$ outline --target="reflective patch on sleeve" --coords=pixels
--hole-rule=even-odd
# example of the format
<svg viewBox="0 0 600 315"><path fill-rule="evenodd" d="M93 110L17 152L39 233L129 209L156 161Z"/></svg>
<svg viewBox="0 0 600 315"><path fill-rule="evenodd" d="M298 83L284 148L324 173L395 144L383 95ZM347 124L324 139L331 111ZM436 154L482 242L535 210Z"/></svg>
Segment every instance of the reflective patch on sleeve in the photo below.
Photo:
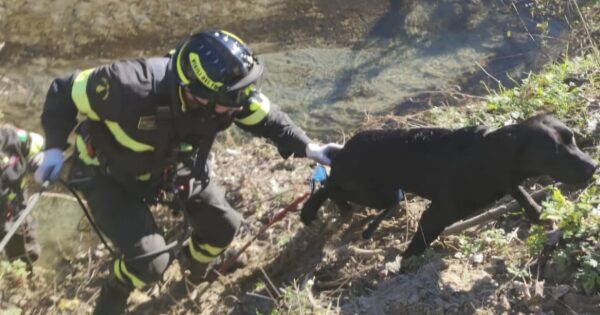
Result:
<svg viewBox="0 0 600 315"><path fill-rule="evenodd" d="M94 68L82 71L78 74L74 81L71 93L71 97L79 111L93 120L100 120L99 116L92 110L87 93L87 86L89 78L94 69Z"/></svg>
<svg viewBox="0 0 600 315"><path fill-rule="evenodd" d="M150 173L147 173L140 175L136 177L138 180L143 181L147 181L151 179L151 175L153 174Z"/></svg>
<svg viewBox="0 0 600 315"><path fill-rule="evenodd" d="M266 118L271 108L271 104L269 99L261 93L255 95L250 98L250 103L249 108L251 112L248 116L241 118L236 119L235 121L240 124L248 126L256 125L262 121Z"/></svg>
<svg viewBox="0 0 600 315"><path fill-rule="evenodd" d="M113 121L105 120L105 123L118 142L122 145L136 152L153 151L154 147L150 145L137 141L132 138L122 129L118 123Z"/></svg>
<svg viewBox="0 0 600 315"><path fill-rule="evenodd" d="M194 148L193 147L191 144L185 143L181 143L180 146L180 152L184 152L189 153L187 152L192 152Z"/></svg>

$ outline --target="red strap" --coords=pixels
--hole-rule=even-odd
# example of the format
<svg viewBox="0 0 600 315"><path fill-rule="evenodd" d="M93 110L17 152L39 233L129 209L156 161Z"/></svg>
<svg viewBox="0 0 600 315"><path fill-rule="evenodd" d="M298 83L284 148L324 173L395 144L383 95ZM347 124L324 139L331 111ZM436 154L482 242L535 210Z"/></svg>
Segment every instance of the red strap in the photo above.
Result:
<svg viewBox="0 0 600 315"><path fill-rule="evenodd" d="M275 223L281 220L290 212L296 209L302 201L303 202L309 196L308 192L297 198L285 208L274 216L267 224L262 227L254 237L250 240L239 250L237 254L231 257L226 261L225 261L218 270L219 274L224 274L235 262L240 255L249 247L256 238L267 230L271 226Z"/></svg>

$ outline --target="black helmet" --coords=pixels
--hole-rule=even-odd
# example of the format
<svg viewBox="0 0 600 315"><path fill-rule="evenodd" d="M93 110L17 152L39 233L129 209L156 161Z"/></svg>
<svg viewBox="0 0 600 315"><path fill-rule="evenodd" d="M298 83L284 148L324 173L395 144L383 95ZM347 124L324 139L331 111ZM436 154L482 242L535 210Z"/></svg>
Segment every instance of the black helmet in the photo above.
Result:
<svg viewBox="0 0 600 315"><path fill-rule="evenodd" d="M172 56L172 67L177 74L176 76L180 86L186 87L195 95L208 99L211 104L220 104L235 107L241 106L249 93L246 88L258 81L261 77L263 72L263 66L254 55L248 46L236 36L223 30L215 30L197 33L191 36L179 46Z"/></svg>

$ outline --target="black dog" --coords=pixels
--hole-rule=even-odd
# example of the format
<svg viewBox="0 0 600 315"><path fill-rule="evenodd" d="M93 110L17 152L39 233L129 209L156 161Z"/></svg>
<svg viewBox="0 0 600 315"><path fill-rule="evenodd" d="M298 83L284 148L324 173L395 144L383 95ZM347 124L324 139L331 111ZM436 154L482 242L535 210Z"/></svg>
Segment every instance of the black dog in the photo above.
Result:
<svg viewBox="0 0 600 315"><path fill-rule="evenodd" d="M348 201L379 209L391 209L397 205L397 190L402 189L431 200L431 206L422 214L418 229L403 257L418 255L448 226L471 215L477 210L510 193L524 208L529 218L538 222L541 208L520 185L527 178L546 174L556 180L570 184L583 182L591 178L598 164L576 146L573 132L563 123L550 115L540 115L520 123L493 130L480 126L457 129L425 128L402 130L371 130L358 133L347 142L342 150L336 153L333 159L331 173L324 186L311 196L302 209L301 218L306 225L317 217L318 210L326 199L330 198L342 209L348 209Z"/></svg>

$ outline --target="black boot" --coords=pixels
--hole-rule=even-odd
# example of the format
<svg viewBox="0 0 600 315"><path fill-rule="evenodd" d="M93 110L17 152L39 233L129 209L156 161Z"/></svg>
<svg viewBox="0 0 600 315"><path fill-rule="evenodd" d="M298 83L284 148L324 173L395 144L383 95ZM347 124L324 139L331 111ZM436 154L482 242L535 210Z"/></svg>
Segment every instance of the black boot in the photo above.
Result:
<svg viewBox="0 0 600 315"><path fill-rule="evenodd" d="M180 266L186 275L187 280L196 285L204 281L211 281L216 279L218 275L217 270L234 255L237 253L230 249L227 250L216 258L212 262L204 264L197 261L192 257L188 246L184 246L181 251L179 257ZM224 272L229 273L246 266L248 258L245 253L237 257L236 261Z"/></svg>
<svg viewBox="0 0 600 315"><path fill-rule="evenodd" d="M125 314L127 306L127 300L132 289L132 288L121 282L116 278L112 277L103 284L99 297L98 297L93 315L114 315Z"/></svg>
<svg viewBox="0 0 600 315"><path fill-rule="evenodd" d="M197 261L192 257L188 245L182 248L179 256L179 260L180 266L185 275L185 278L193 284L197 285L205 280L207 271L209 265L208 263L204 264Z"/></svg>

